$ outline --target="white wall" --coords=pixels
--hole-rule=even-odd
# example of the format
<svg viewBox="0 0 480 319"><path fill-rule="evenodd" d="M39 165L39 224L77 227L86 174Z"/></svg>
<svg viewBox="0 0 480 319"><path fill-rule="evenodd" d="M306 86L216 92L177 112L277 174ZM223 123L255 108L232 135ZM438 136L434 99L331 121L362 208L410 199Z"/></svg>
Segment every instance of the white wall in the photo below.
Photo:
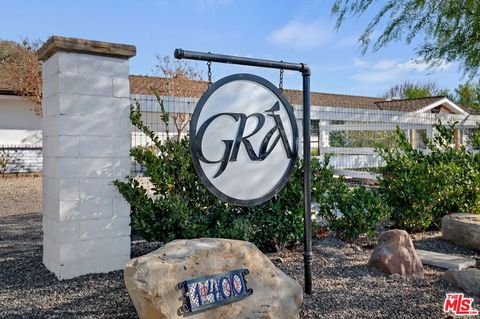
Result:
<svg viewBox="0 0 480 319"><path fill-rule="evenodd" d="M37 172L42 171L42 117L35 114L33 103L21 97L9 95L0 95L0 151L10 154L12 162L7 169L8 173L27 172Z"/></svg>
<svg viewBox="0 0 480 319"><path fill-rule="evenodd" d="M0 130L42 130L42 117L35 115L34 104L18 96L0 95Z"/></svg>
<svg viewBox="0 0 480 319"><path fill-rule="evenodd" d="M42 117L35 114L33 103L21 97L9 95L0 95L0 146L9 145L16 145L41 146L42 142Z"/></svg>

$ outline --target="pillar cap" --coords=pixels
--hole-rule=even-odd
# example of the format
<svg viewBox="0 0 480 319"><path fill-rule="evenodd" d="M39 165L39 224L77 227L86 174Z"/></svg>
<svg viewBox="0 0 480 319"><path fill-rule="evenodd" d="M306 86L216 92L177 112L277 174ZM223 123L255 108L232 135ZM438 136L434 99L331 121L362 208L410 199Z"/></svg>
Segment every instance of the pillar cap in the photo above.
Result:
<svg viewBox="0 0 480 319"><path fill-rule="evenodd" d="M106 42L82 39L58 36L54 35L49 38L38 51L38 60L45 61L57 52L66 52L83 53L95 55L107 56L127 59L136 55L136 47L132 45L123 44Z"/></svg>

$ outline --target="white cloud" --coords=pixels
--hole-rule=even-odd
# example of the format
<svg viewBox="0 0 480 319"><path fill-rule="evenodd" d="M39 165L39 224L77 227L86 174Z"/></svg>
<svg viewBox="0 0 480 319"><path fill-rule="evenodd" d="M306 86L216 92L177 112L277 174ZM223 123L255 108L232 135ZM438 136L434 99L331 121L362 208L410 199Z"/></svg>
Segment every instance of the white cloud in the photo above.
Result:
<svg viewBox="0 0 480 319"><path fill-rule="evenodd" d="M366 83L375 83L393 80L405 75L412 73L424 73L428 71L432 72L439 71L444 71L450 68L451 64L444 61L439 61L431 67L429 63L422 60L416 59L412 59L402 63L397 60L381 60L373 64L372 71L355 73L351 78L357 82ZM366 68L364 67L370 63L359 59L352 59L354 66Z"/></svg>
<svg viewBox="0 0 480 319"><path fill-rule="evenodd" d="M396 60L382 60L374 64L373 68L377 70L385 70L389 69L394 68L397 64Z"/></svg>
<svg viewBox="0 0 480 319"><path fill-rule="evenodd" d="M359 58L356 57L351 60L354 65L358 67L365 67L369 65L369 63L364 60L363 60Z"/></svg>
<svg viewBox="0 0 480 319"><path fill-rule="evenodd" d="M268 38L269 42L274 44L288 46L302 50L316 48L330 41L332 32L331 33L332 28L329 26L319 21L313 22L292 21L274 32Z"/></svg>
<svg viewBox="0 0 480 319"><path fill-rule="evenodd" d="M446 70L450 68L451 67L451 63L449 63L443 60L440 60L433 63L435 64L430 65L430 64L422 60L418 59L412 59L404 63L399 64L398 66L401 70L402 69L421 72L425 71L429 69L433 71L442 70Z"/></svg>

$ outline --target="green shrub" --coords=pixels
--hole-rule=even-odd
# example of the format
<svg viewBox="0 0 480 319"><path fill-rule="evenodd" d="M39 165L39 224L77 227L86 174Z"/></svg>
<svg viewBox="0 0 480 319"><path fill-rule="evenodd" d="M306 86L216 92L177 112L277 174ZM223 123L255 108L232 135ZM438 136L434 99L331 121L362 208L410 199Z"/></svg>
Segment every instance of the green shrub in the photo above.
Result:
<svg viewBox="0 0 480 319"><path fill-rule="evenodd" d="M153 187L153 196L149 196L147 190L141 186L136 178L114 182L119 191L131 205L132 228L148 240L168 241L179 238L220 237L252 241L262 249L268 251L282 249L288 242L301 240L303 232L303 169L299 161L289 182L277 196L263 204L251 207L241 207L222 202L209 192L201 183L196 174L190 156L188 138L178 140L169 138L162 142L142 121L138 103L131 107L131 122L152 140L154 147L139 147L131 149L130 154L144 169L144 176L149 179ZM168 122L168 117L164 116L163 120Z"/></svg>
<svg viewBox="0 0 480 319"><path fill-rule="evenodd" d="M476 128L471 130L471 131L469 135L470 139L470 143L473 148L477 150L480 149L480 126L479 126ZM478 123L477 124L478 126Z"/></svg>
<svg viewBox="0 0 480 319"><path fill-rule="evenodd" d="M361 186L350 189L341 196L337 203L337 208L344 216L331 220L331 228L337 232L337 236L346 239L354 239L362 235L373 236L377 231L377 225L382 222L388 219L391 213L390 207L384 204L382 199L375 191L367 189Z"/></svg>
<svg viewBox="0 0 480 319"><path fill-rule="evenodd" d="M381 198L377 192L366 188L362 186L350 187L345 183L343 177L334 177L334 170L329 164L329 158L327 155L325 160L316 171L320 176L314 179L313 190L313 199L319 203L319 216L325 218L328 223L331 230L335 231L336 235L342 239L351 240L363 235L374 235L376 232L376 226L381 222L389 218L391 210L389 206L384 204Z"/></svg>
<svg viewBox="0 0 480 319"><path fill-rule="evenodd" d="M152 140L154 146L132 148L130 154L143 168L145 178L148 178L153 186L150 194L139 182L136 178L113 182L119 191L131 206L131 222L133 230L148 240L169 241L180 238L214 237L238 239L254 242L263 251L282 250L289 242L297 242L303 238L303 218L304 210L303 187L303 163L299 160L288 183L274 198L260 205L249 207L237 206L222 202L207 190L197 177L190 156L188 138L162 140L142 122L138 103L131 106L131 122ZM312 199L320 203L322 213L341 237L352 238L364 233L371 233L379 219L384 217L376 194L364 189L349 189L343 179L334 177L333 168L329 166L328 155L324 162L312 158ZM343 218L337 219L334 211L341 210L344 214ZM168 122L168 114L163 111L162 120ZM162 111L164 103L159 99Z"/></svg>
<svg viewBox="0 0 480 319"><path fill-rule="evenodd" d="M434 127L437 133L433 139L424 141L429 151L414 149L409 143L404 132L397 128L397 135L395 143L390 147L385 147L377 150L387 165L382 169L383 174L379 182L381 193L387 204L394 208L392 214L392 220L398 228L413 230L438 229L443 216L448 213L465 212L478 213L480 206L480 160L479 155L467 151L463 146L457 149L453 146L455 124L444 125L437 123Z"/></svg>

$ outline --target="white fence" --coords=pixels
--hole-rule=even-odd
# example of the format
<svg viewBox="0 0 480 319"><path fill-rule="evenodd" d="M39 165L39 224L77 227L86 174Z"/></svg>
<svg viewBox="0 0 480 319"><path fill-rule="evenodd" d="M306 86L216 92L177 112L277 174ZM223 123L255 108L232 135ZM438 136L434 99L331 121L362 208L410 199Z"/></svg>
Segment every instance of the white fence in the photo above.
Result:
<svg viewBox="0 0 480 319"><path fill-rule="evenodd" d="M476 128L480 122L480 116L439 113L422 113L376 110L370 110L353 108L313 107L312 119L318 121L318 140L322 141L319 151L322 158L326 154L332 154L330 164L337 169L336 173L356 178L377 178L376 174L361 170L381 167L384 163L376 153L374 147L389 144L395 136L391 133L399 127L406 135L412 145L417 148L423 148L422 136L431 137L435 134L433 128L434 124L440 121L444 123L457 123L459 143L468 145L469 139L466 133L468 129ZM340 147L332 144L332 133L341 133L346 139L347 147ZM354 145L349 146L348 135L352 135L355 131L354 137L365 145L361 147ZM301 114L299 108L296 114Z"/></svg>
<svg viewBox="0 0 480 319"><path fill-rule="evenodd" d="M394 132L398 126L403 131L415 147L422 148L422 136L430 137L434 135L433 125L439 121L443 123L455 123L459 130L461 143L468 144L467 129L476 128L480 122L480 116L439 113L422 113L376 110L359 108L325 107L312 106L312 150L314 154L318 151L322 160L326 154L330 154L330 164L335 168L337 173L348 177L364 179L375 179L379 174L372 173L371 169L380 167L384 164L382 160L375 152L375 146L389 144L394 137ZM131 101L139 101L144 122L152 129L161 134L165 135L165 126L160 123L160 109L156 97L148 95L131 95ZM180 114L191 114L197 102L195 98L161 97L164 102L165 111L176 117ZM148 138L133 127L132 140L132 146L149 145ZM295 116L301 130L302 107L298 105L294 105ZM168 126L171 136L177 134L178 123L171 119ZM181 135L188 133L188 119L186 123L182 123Z"/></svg>
<svg viewBox="0 0 480 319"><path fill-rule="evenodd" d="M6 173L18 173L37 172L41 172L43 167L42 158L42 147L36 146L14 145L2 145L0 148L0 156L2 159L0 165L6 165ZM9 162L4 162L5 159Z"/></svg>
<svg viewBox="0 0 480 319"><path fill-rule="evenodd" d="M2 159L0 165L5 165L4 160L8 157L9 161L6 166L6 173L15 173L38 172L42 172L42 130L36 130L4 129L0 129L0 156ZM1 166L0 169L4 170Z"/></svg>

